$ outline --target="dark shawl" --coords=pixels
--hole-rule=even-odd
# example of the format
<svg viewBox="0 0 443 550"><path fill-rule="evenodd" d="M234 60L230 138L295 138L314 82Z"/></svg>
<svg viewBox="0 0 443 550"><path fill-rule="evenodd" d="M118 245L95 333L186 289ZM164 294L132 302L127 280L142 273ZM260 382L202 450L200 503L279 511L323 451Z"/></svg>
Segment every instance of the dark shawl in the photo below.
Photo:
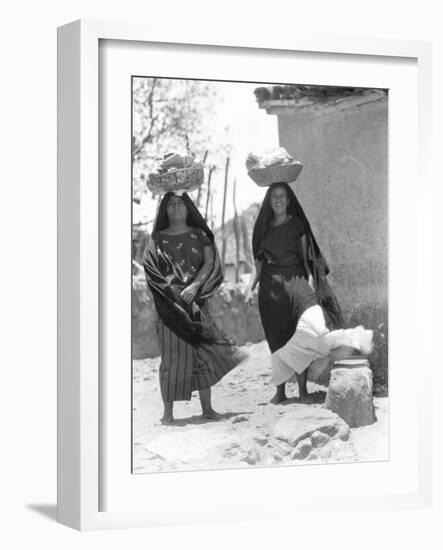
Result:
<svg viewBox="0 0 443 550"><path fill-rule="evenodd" d="M270 192L276 187L282 187L286 190L289 201L287 213L302 220L305 227L308 266L313 277L315 290L317 296L325 314L327 324L330 329L337 329L343 327L344 321L341 309L335 296L326 279L329 269L327 263L322 254L312 231L308 220L296 196L288 184L284 183L274 183L268 188L254 226L252 239L252 243L254 259L256 259L263 240L268 230L271 221L273 217L273 211L270 202Z"/></svg>
<svg viewBox="0 0 443 550"><path fill-rule="evenodd" d="M201 322L199 312L200 308L214 293L223 281L220 258L214 240L214 236L200 213L186 192L182 196L188 211L187 224L191 227L203 230L210 240L213 252L213 266L205 281L200 287L193 303L188 305L174 293L164 275L167 266L174 267L162 251L157 240L158 232L168 227L169 223L166 207L172 193L168 192L163 198L160 204L151 236L147 239L143 262L147 283L152 293L158 314L163 323L178 336L192 345L196 346L202 343L210 343L214 341L214 337Z"/></svg>

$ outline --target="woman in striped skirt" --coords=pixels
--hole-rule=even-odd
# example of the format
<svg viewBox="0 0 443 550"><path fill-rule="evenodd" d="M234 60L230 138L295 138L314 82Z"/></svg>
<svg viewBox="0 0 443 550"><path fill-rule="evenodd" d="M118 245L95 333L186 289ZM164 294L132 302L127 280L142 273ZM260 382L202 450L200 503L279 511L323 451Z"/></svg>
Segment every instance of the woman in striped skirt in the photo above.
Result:
<svg viewBox="0 0 443 550"><path fill-rule="evenodd" d="M159 318L159 340L161 352L160 385L164 408L162 423L169 424L173 422L173 401L190 400L192 392L198 390L204 417L214 421L221 417L211 406L211 387L242 360L245 356L217 328L208 313L206 303L223 281L220 261L212 233L200 213L186 193L181 196L168 192L161 201L152 234L148 240L144 257L144 267L148 285L152 293Z"/></svg>

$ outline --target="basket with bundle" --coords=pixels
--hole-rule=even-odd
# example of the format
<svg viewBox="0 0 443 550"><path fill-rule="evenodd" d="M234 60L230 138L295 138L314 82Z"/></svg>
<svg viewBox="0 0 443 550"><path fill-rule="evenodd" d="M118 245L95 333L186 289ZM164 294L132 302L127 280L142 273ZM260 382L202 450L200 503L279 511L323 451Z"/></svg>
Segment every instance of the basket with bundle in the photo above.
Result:
<svg viewBox="0 0 443 550"><path fill-rule="evenodd" d="M157 172L150 174L147 182L147 186L150 191L155 194L163 194L171 191L174 192L182 191L189 192L194 190L201 186L204 180L204 165L200 162L195 162L194 157L187 145L187 151L184 155L178 152L172 152L165 155L161 161Z"/></svg>
<svg viewBox="0 0 443 550"><path fill-rule="evenodd" d="M284 148L280 148L260 156L250 153L246 160L246 166L248 174L255 183L260 186L269 186L274 183L280 182L289 183L295 181L303 168L303 164L299 161L293 159Z"/></svg>

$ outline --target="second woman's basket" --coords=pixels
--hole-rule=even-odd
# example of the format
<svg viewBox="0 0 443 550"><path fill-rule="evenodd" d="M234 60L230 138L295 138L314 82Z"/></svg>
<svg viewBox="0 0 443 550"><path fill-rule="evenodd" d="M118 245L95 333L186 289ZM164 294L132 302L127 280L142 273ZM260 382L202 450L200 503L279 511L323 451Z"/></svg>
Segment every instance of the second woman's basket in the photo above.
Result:
<svg viewBox="0 0 443 550"><path fill-rule="evenodd" d="M280 182L289 183L295 181L303 168L303 164L298 161L294 161L286 164L276 164L262 168L254 168L249 171L248 174L255 183L260 186L270 186L271 184Z"/></svg>

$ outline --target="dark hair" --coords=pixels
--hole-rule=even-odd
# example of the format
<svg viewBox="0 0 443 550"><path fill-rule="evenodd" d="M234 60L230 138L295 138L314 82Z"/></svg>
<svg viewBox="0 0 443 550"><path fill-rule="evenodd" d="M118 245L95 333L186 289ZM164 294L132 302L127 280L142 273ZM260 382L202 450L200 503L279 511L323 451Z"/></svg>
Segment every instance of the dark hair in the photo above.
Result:
<svg viewBox="0 0 443 550"><path fill-rule="evenodd" d="M326 262L322 256L319 247L313 234L308 220L299 201L290 186L284 182L277 182L269 186L258 214L253 230L252 243L254 259L256 258L264 238L266 236L270 223L274 216L270 201L271 191L279 187L285 189L288 199L287 213L300 219L303 223L307 240L308 248L312 248L311 257L317 259L321 258L325 269L326 275L329 271Z"/></svg>
<svg viewBox="0 0 443 550"><path fill-rule="evenodd" d="M256 257L262 242L268 230L270 223L274 216L270 201L271 197L271 192L277 188L281 188L285 190L288 198L287 214L300 218L306 226L310 230L309 224L301 206L292 190L286 182L277 182L268 187L254 226L252 241L254 259Z"/></svg>
<svg viewBox="0 0 443 550"><path fill-rule="evenodd" d="M269 193L270 195L272 191L278 188L282 188L283 189L287 192L287 188L289 188L290 189L287 183L281 182L276 182L272 184L271 185L269 188Z"/></svg>
<svg viewBox="0 0 443 550"><path fill-rule="evenodd" d="M334 294L323 276L329 274L329 268L320 250L304 212L302 207L294 193L287 183L279 182L271 185L267 191L262 204L254 226L252 240L254 260L256 259L274 214L270 204L270 195L273 189L280 187L285 188L289 200L287 209L287 213L301 220L304 226L304 232L306 237L307 255L307 259L309 268L313 277L317 295L324 312L328 328L333 329L344 327L344 322L342 312L337 300Z"/></svg>
<svg viewBox="0 0 443 550"><path fill-rule="evenodd" d="M183 193L181 197L187 209L187 213L186 224L191 227L203 229L213 244L214 241L214 236L212 232L201 214L187 193ZM155 237L158 231L161 231L169 227L169 220L167 212L167 206L171 198L176 195L172 192L168 192L164 196L160 203L154 225L152 235Z"/></svg>
<svg viewBox="0 0 443 550"><path fill-rule="evenodd" d="M165 195L165 222L168 224L163 228L168 227L170 223L169 218L167 211L167 209L172 198L175 197L181 200L184 204L187 212L186 219L186 224L190 226L192 225L190 218L190 214L188 206L185 200L183 200L183 196L177 195L172 192L170 192Z"/></svg>
<svg viewBox="0 0 443 550"><path fill-rule="evenodd" d="M166 207L173 193L167 193L163 198L159 206L152 234L147 241L143 262L147 282L152 293L157 311L163 323L182 339L194 346L199 345L204 342L209 343L216 341L218 337L213 334L201 320L199 315L194 315L191 306L187 307L173 292L169 281L165 276L164 266L171 266L171 260L167 258L157 241L157 232L169 226ZM187 222L191 227L203 230L210 240L213 253L213 259L210 273L199 288L195 301L200 307L211 297L223 281L220 258L214 240L214 235L207 225L204 219L188 195L184 193L182 198L187 208L188 214Z"/></svg>

